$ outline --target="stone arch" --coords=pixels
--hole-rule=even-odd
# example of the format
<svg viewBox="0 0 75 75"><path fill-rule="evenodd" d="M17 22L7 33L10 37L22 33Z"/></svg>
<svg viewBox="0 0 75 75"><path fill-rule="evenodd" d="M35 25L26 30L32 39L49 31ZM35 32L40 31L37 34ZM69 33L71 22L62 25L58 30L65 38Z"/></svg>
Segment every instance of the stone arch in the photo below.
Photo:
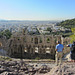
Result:
<svg viewBox="0 0 75 75"><path fill-rule="evenodd" d="M47 47L46 50L46 54L50 54L50 47Z"/></svg>
<svg viewBox="0 0 75 75"><path fill-rule="evenodd" d="M40 48L36 47L35 48L35 53L38 53L38 49Z"/></svg>
<svg viewBox="0 0 75 75"><path fill-rule="evenodd" d="M46 40L48 44L50 42L50 38L48 38Z"/></svg>
<svg viewBox="0 0 75 75"><path fill-rule="evenodd" d="M2 46L2 43L0 41L0 46Z"/></svg>
<svg viewBox="0 0 75 75"><path fill-rule="evenodd" d="M38 44L38 39L39 38L35 37L35 44Z"/></svg>
<svg viewBox="0 0 75 75"><path fill-rule="evenodd" d="M24 50L24 52L27 53L27 47L25 45Z"/></svg>
<svg viewBox="0 0 75 75"><path fill-rule="evenodd" d="M33 38L31 38L31 43L33 43Z"/></svg>
<svg viewBox="0 0 75 75"><path fill-rule="evenodd" d="M39 43L42 43L42 38L40 36Z"/></svg>

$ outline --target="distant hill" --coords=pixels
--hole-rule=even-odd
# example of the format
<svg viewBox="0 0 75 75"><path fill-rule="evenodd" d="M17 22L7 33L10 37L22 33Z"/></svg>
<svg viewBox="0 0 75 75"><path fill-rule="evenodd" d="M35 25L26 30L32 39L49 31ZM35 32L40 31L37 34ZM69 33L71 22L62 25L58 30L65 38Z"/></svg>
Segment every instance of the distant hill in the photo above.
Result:
<svg viewBox="0 0 75 75"><path fill-rule="evenodd" d="M61 26L67 28L74 28L75 26L75 18L73 19L71 19L63 21L56 25Z"/></svg>
<svg viewBox="0 0 75 75"><path fill-rule="evenodd" d="M56 23L61 21L58 20L10 20L0 19L0 22L47 22Z"/></svg>
<svg viewBox="0 0 75 75"><path fill-rule="evenodd" d="M14 26L19 25L27 26L34 25L34 26L37 25L48 25L55 24L61 21L41 21L29 20L4 20L0 19L0 25L8 25L6 26L11 25L16 25Z"/></svg>

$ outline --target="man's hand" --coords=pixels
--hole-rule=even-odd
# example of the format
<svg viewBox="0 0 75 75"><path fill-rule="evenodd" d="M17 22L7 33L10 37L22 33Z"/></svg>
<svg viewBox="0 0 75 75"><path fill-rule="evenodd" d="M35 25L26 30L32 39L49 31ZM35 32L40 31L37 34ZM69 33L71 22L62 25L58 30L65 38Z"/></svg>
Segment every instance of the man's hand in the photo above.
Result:
<svg viewBox="0 0 75 75"><path fill-rule="evenodd" d="M57 52L57 49L56 50Z"/></svg>
<svg viewBox="0 0 75 75"><path fill-rule="evenodd" d="M70 47L68 45L65 46Z"/></svg>

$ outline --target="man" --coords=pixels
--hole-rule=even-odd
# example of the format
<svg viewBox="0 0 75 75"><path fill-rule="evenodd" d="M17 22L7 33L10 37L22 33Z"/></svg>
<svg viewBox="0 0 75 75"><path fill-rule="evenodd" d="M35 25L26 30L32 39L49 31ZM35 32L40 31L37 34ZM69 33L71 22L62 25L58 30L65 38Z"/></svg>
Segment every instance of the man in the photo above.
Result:
<svg viewBox="0 0 75 75"><path fill-rule="evenodd" d="M56 50L56 63L57 67L59 63L60 66L62 63L62 57L64 46L59 42L61 41L57 41ZM58 61L59 60L61 61Z"/></svg>
<svg viewBox="0 0 75 75"><path fill-rule="evenodd" d="M66 46L69 47L70 47L70 53L71 61L75 62L75 42L72 43L74 44L70 44Z"/></svg>

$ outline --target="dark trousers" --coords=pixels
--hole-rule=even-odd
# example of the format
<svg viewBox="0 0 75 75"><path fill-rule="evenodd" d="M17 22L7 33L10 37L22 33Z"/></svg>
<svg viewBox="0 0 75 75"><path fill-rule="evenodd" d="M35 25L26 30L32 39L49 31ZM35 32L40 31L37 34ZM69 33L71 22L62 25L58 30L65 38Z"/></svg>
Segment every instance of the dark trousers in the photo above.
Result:
<svg viewBox="0 0 75 75"><path fill-rule="evenodd" d="M74 60L75 60L75 53L72 53L71 51L71 59Z"/></svg>

